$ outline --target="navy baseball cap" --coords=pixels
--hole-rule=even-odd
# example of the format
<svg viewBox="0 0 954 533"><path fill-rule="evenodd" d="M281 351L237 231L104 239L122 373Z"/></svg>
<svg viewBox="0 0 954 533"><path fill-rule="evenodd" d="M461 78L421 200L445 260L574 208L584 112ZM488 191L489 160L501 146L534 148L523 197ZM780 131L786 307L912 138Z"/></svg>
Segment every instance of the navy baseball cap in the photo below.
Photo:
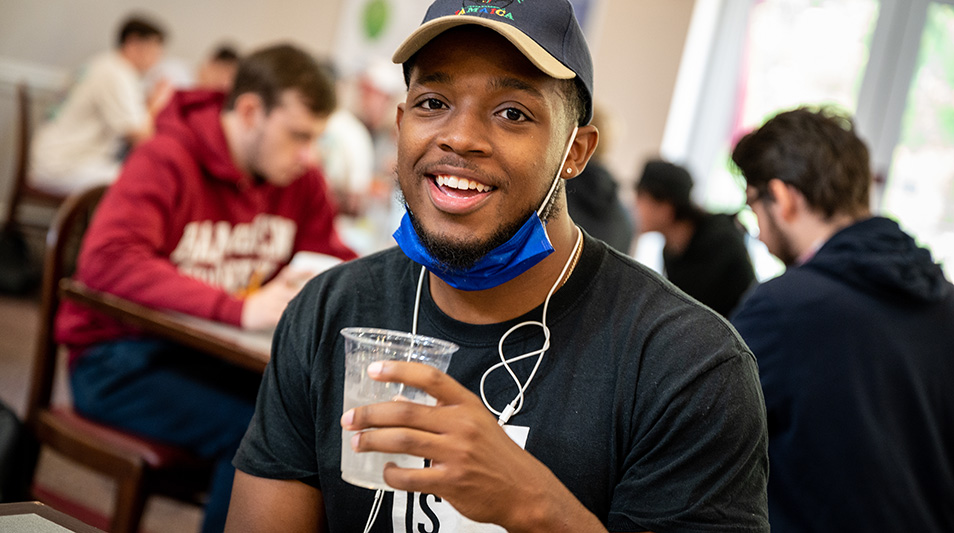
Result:
<svg viewBox="0 0 954 533"><path fill-rule="evenodd" d="M435 37L453 27L472 24L486 27L495 31L507 39L540 70L551 77L559 79L578 79L585 89L587 98L582 124L588 124L592 117L593 67L588 46L571 4L566 0L435 0L428 9L421 24L398 48L391 59L396 63L404 63Z"/></svg>

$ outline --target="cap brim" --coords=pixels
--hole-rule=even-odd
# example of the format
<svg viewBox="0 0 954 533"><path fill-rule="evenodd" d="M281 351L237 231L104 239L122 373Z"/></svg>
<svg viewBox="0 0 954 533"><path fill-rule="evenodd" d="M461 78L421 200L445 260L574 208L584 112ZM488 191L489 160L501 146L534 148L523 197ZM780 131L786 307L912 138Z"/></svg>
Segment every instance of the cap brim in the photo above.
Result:
<svg viewBox="0 0 954 533"><path fill-rule="evenodd" d="M438 35L451 28L464 25L477 25L489 28L500 34L509 41L540 70L553 78L562 79L571 79L576 77L575 73L556 59L537 43L513 26L505 23L474 16L446 16L429 21L422 25L403 41L392 56L392 61L399 64L405 62Z"/></svg>

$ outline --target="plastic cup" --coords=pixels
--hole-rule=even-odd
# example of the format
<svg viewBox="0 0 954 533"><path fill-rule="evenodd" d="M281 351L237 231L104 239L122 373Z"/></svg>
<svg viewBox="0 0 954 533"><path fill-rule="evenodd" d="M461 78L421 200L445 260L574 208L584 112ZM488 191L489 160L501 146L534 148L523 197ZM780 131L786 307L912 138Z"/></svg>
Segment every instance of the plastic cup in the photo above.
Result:
<svg viewBox="0 0 954 533"><path fill-rule="evenodd" d="M389 383L372 380L367 374L367 366L373 362L395 360L425 363L446 373L452 354L459 348L455 344L439 339L397 331L369 328L353 327L340 330L345 339L345 371L343 412L356 407L398 399L434 406L437 400L421 390L398 383ZM341 465L342 479L351 484L371 489L394 490L386 484L383 477L385 463L392 462L403 468L424 468L423 458L404 454L393 454L377 452L355 452L350 445L350 441L355 432L342 430Z"/></svg>

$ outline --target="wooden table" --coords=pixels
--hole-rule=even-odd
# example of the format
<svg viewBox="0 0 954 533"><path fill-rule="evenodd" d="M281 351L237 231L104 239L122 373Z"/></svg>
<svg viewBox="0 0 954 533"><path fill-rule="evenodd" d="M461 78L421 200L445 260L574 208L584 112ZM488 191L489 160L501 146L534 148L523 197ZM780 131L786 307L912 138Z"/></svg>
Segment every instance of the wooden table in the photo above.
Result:
<svg viewBox="0 0 954 533"><path fill-rule="evenodd" d="M79 520L54 509L40 502L18 502L12 503L0 504L0 531L7 533L62 533L64 530L77 533L103 533L101 530L88 525Z"/></svg>
<svg viewBox="0 0 954 533"><path fill-rule="evenodd" d="M262 332L247 331L236 327L180 313L151 309L112 294L91 289L82 283L71 279L63 279L60 283L60 292L63 298L71 300L156 336L173 341L220 358L240 366L259 372L263 371L270 357L272 331Z"/></svg>

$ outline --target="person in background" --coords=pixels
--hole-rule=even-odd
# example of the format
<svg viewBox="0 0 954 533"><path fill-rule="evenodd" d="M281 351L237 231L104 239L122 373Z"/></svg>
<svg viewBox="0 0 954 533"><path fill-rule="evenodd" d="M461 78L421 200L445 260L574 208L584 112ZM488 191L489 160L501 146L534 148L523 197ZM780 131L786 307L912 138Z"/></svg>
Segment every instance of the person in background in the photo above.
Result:
<svg viewBox="0 0 954 533"><path fill-rule="evenodd" d="M237 469L227 531L470 532L499 531L581 532L614 531L768 531L766 506L767 446L764 412L754 357L726 322L629 257L580 231L568 214L562 183L586 168L599 137L592 124L593 72L588 46L568 0L512 2L504 8L437 0L392 58L406 69L407 99L397 107L397 176L407 209L395 237L399 246L341 265L314 278L288 308L276 332L273 357L264 376L255 415L234 462ZM370 378L420 388L436 399L436 406L390 401L342 412L344 345L340 331L346 325L409 331L458 343L447 374L417 363L393 362L367 368ZM358 452L406 453L430 460L430 468L385 467L383 478L395 491L374 493L341 480L340 463L343 430L358 432L348 443Z"/></svg>
<svg viewBox="0 0 954 533"><path fill-rule="evenodd" d="M240 58L236 48L229 44L219 44L211 53L206 56L198 67L194 67L187 61L180 57L166 55L144 75L144 83L148 91L160 84L170 84L175 90L183 90L202 89L229 92L232 86Z"/></svg>
<svg viewBox="0 0 954 533"><path fill-rule="evenodd" d="M954 532L954 394L950 385L954 370L954 289L932 257L892 220L871 214L868 203L872 179L868 149L857 134L849 117L829 109L800 108L779 114L740 140L731 155L746 181L748 202L758 217L761 241L788 266L783 274L758 286L730 319L757 357L767 409L770 439L769 517L773 532L915 531Z"/></svg>
<svg viewBox="0 0 954 533"><path fill-rule="evenodd" d="M371 134L364 124L357 116L344 106L339 106L329 118L326 128L318 140L316 147L319 164L335 196L341 214L350 218L358 217L363 213L374 177L375 167L375 148ZM331 61L326 61L324 67L337 81L336 86L341 97L345 90L345 86L338 76L337 70Z"/></svg>
<svg viewBox="0 0 954 533"><path fill-rule="evenodd" d="M180 312L249 329L271 329L299 287L300 274L286 266L297 251L313 251L347 260L356 255L342 244L333 227L335 209L321 175L313 165L313 146L336 102L333 85L311 56L295 46L277 45L254 52L241 62L231 94L209 91L178 91L157 121L157 135L131 153L120 176L103 197L80 249L76 278L87 285L152 308ZM250 419L260 376L164 340L156 339L80 305L66 301L57 318L57 339L70 347L71 382L75 409L89 418L188 449L217 461L202 531L223 530L233 475L231 460Z"/></svg>
<svg viewBox="0 0 954 533"><path fill-rule="evenodd" d="M135 16L124 21L119 31L116 49L93 58L53 119L39 127L31 143L31 184L47 192L64 195L90 186L113 182L118 175L122 161L130 146L134 146L149 138L153 132L153 120L171 96L172 88L168 83L156 84L147 98L142 81L143 74L159 61L163 52L165 32L159 25L143 17Z"/></svg>
<svg viewBox="0 0 954 533"><path fill-rule="evenodd" d="M624 206L618 195L618 185L614 177L602 162L606 151L608 136L605 134L609 129L604 113L599 106L595 106L592 124L597 127L601 134L599 143L591 159L583 171L573 179L566 181L566 197L568 210L572 219L591 235L602 240L622 252L628 254L633 243L634 233L633 222L628 211Z"/></svg>
<svg viewBox="0 0 954 533"><path fill-rule="evenodd" d="M197 88L229 92L232 88L240 60L239 54L233 46L226 44L221 44L205 60L198 70L195 87Z"/></svg>
<svg viewBox="0 0 954 533"><path fill-rule="evenodd" d="M654 159L646 162L641 175L635 185L638 225L640 233L659 232L664 237L663 262L665 275L671 282L691 296L727 317L745 294L756 282L753 266L745 244L745 230L732 214L710 214L692 202L690 195L694 180L685 168L666 161Z"/></svg>

